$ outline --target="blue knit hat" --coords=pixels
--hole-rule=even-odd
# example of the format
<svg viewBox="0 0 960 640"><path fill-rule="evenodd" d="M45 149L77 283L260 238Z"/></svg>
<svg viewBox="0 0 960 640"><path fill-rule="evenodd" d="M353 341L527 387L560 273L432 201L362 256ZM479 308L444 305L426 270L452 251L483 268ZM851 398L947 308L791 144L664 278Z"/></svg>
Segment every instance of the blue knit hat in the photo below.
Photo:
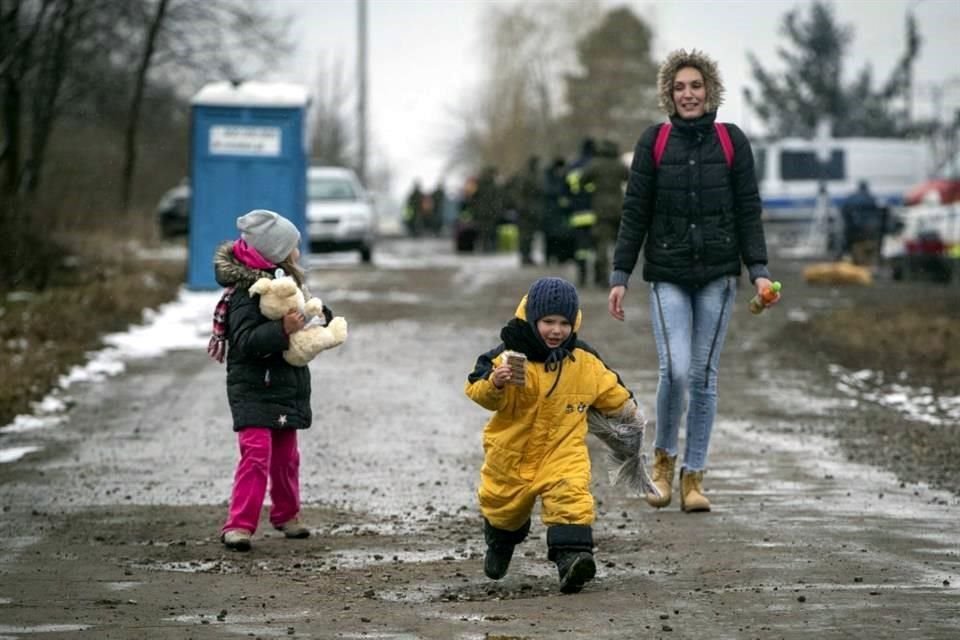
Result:
<svg viewBox="0 0 960 640"><path fill-rule="evenodd" d="M526 313L527 323L534 325L542 317L550 315L559 315L567 319L571 324L575 324L579 308L579 301L577 291L573 284L561 278L553 277L545 277L534 282L527 295Z"/></svg>

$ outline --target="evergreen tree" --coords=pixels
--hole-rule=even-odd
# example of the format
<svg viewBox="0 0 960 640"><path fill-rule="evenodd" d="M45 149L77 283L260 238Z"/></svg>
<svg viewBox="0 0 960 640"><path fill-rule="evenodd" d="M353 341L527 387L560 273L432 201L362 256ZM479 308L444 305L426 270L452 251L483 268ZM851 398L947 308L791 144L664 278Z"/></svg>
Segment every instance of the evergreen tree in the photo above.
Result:
<svg viewBox="0 0 960 640"><path fill-rule="evenodd" d="M810 7L808 16L805 21L797 9L785 14L781 30L789 45L778 49L778 55L786 69L781 73L767 70L753 53L747 53L754 79L759 88L759 96L747 91L747 101L769 130L778 137L794 136L813 137L819 118L826 116L832 121L833 135L840 137L863 136L901 136L910 130L909 114L894 109L894 99L900 95L909 110L910 68L919 50L920 40L915 23L908 16L907 31L907 50L883 89L874 90L870 65L866 65L849 85L843 85L844 63L853 39L853 28L836 23L831 5L816 0Z"/></svg>
<svg viewBox="0 0 960 640"><path fill-rule="evenodd" d="M631 147L642 130L656 120L656 82L657 66L650 54L653 35L649 26L627 8L618 8L607 13L603 21L577 42L577 52L582 72L566 75L566 96L569 112L567 118L572 129L597 138L614 140L624 147Z"/></svg>

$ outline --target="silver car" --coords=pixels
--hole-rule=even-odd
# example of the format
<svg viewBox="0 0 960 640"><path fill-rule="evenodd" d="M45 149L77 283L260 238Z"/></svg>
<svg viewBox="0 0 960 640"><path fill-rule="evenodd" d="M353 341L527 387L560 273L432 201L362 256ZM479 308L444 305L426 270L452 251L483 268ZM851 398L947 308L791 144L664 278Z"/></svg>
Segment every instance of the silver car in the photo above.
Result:
<svg viewBox="0 0 960 640"><path fill-rule="evenodd" d="M363 262L370 262L376 238L376 213L372 198L367 192L352 169L341 167L309 167L307 178L307 218L310 249L314 252L359 251Z"/></svg>

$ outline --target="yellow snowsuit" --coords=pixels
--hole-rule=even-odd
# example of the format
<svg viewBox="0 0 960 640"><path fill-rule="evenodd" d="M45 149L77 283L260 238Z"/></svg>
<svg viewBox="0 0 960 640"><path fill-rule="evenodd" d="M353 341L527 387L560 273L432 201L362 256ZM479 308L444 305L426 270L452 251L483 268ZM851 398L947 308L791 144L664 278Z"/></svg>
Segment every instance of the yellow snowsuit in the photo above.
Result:
<svg viewBox="0 0 960 640"><path fill-rule="evenodd" d="M495 527L515 532L529 520L537 495L542 499L541 519L545 525L591 525L595 518L593 497L590 490L591 474L590 460L585 440L588 432L587 409L592 406L604 414L619 411L631 398L631 394L618 378L588 346L578 340L568 356L553 370L547 370L543 362L527 361L523 388L510 383L498 390L489 379L493 369L503 361L504 344L480 356L465 386L466 395L483 407L495 412L484 428L483 443L485 454L478 494L482 515ZM516 312L517 319L526 320L526 300L524 296ZM582 315L578 312L574 332L579 328Z"/></svg>

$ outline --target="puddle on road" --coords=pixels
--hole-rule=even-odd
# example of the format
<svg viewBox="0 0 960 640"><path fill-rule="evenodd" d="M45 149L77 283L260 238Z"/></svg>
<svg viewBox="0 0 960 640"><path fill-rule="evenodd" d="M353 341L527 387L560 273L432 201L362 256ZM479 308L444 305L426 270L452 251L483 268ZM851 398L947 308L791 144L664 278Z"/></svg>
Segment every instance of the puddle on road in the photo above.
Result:
<svg viewBox="0 0 960 640"><path fill-rule="evenodd" d="M799 415L825 417L830 415L837 410L847 410L856 408L858 401L853 398L835 398L817 394L813 394L803 388L801 384L784 384L778 387L776 394L776 407L785 414L795 417ZM765 396L769 395L769 390L759 386L755 391L746 391L752 395Z"/></svg>
<svg viewBox="0 0 960 640"><path fill-rule="evenodd" d="M329 551L315 558L304 558L299 562L304 569L323 572L330 571L362 569L372 567L406 564L419 564L443 562L456 563L473 558L481 557L483 547L476 544L452 547L428 549L422 548L399 550L395 547L365 547L360 549ZM229 561L219 560L207 560L203 561L180 561L149 563L137 563L130 566L138 569L179 573L233 574L242 570L239 566ZM258 569L267 572L284 569L286 565L284 560L266 560L255 563ZM118 588L130 588L140 583L114 583Z"/></svg>
<svg viewBox="0 0 960 640"><path fill-rule="evenodd" d="M492 583L481 574L474 577L460 577L465 581L462 585L451 586L450 581L417 584L400 589L377 591L373 597L384 602L399 602L413 604L462 602L485 602L503 600L520 600L541 597L557 591L555 584L543 576L516 576L503 582ZM454 620L459 619L460 614L437 613L435 617L442 617Z"/></svg>
<svg viewBox="0 0 960 640"><path fill-rule="evenodd" d="M219 631L244 637L281 638L316 637L316 623L321 622L316 611L304 610L296 612L251 615L235 614L224 608L219 612L197 612L164 619L165 622L193 625L216 625ZM338 633L337 638L351 638L403 640L416 640L419 636L404 632L372 631ZM305 625L302 633L295 627L299 623Z"/></svg>
<svg viewBox="0 0 960 640"><path fill-rule="evenodd" d="M0 537L0 565L9 564L13 564L24 550L40 541L41 536L15 536L11 537Z"/></svg>
<svg viewBox="0 0 960 640"><path fill-rule="evenodd" d="M218 561L182 561L155 563L136 563L130 566L134 568L151 571L162 571L182 573L205 573L228 574L236 573L240 570L233 564L217 560Z"/></svg>
<svg viewBox="0 0 960 640"><path fill-rule="evenodd" d="M24 626L6 625L0 624L0 634L32 634L55 633L64 633L85 631L92 628L92 625L72 624L45 624L29 626Z"/></svg>
<svg viewBox="0 0 960 640"><path fill-rule="evenodd" d="M423 636L402 632L395 633L383 632L349 632L338 634L338 638L359 639L370 640L368 639L378 640L420 640Z"/></svg>
<svg viewBox="0 0 960 640"><path fill-rule="evenodd" d="M313 632L306 631L301 635L291 623L297 623L312 624L316 613L306 610L297 612L260 614L254 616L230 613L226 608L218 612L200 612L180 615L162 620L166 622L194 625L217 625L219 630L239 636L274 637L292 638L303 637L313 637Z"/></svg>
<svg viewBox="0 0 960 640"><path fill-rule="evenodd" d="M868 370L852 370L836 365L830 365L829 372L837 381L838 390L847 395L897 411L909 419L937 426L956 424L960 419L960 396L938 395L929 387L914 387L907 384L905 375L901 374L897 379L892 381L885 378L883 372Z"/></svg>
<svg viewBox="0 0 960 640"><path fill-rule="evenodd" d="M474 545L473 547L458 547L454 549L429 549L405 550L399 551L395 548L386 547L378 548L365 548L352 551L339 551L330 553L326 558L328 564L334 565L339 569L350 569L392 564L430 563L444 561L457 561L472 558L482 551L482 547Z"/></svg>
<svg viewBox="0 0 960 640"><path fill-rule="evenodd" d="M104 585L109 589L113 591L123 591L135 588L143 585L143 583L138 581L119 581L115 582L108 582Z"/></svg>

